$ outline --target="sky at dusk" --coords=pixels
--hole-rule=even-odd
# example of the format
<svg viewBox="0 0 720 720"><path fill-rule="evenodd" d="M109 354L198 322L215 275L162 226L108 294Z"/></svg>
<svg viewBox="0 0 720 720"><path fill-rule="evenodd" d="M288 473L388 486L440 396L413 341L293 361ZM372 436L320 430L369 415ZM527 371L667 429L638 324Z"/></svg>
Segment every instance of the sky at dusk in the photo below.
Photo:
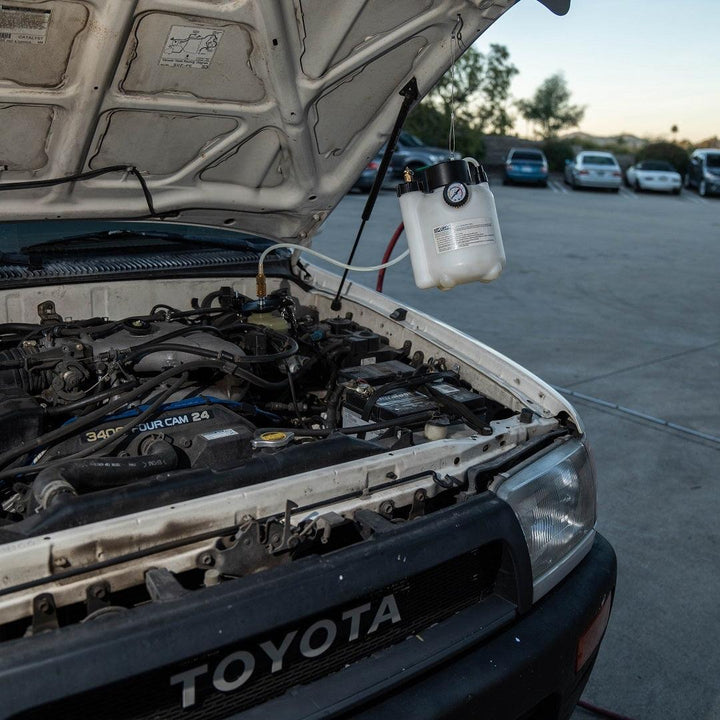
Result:
<svg viewBox="0 0 720 720"><path fill-rule="evenodd" d="M528 98L545 78L558 71L564 72L574 103L588 106L580 130L596 135L616 135L626 132L645 137L669 137L672 124L679 127L678 138L696 141L720 134L720 0L573 0L567 16L557 17L535 0L521 0L484 33L475 44L475 48L485 53L492 42L508 46L512 61L520 71L513 81L512 93L515 98ZM523 136L532 130L523 119L519 119L514 130Z"/></svg>

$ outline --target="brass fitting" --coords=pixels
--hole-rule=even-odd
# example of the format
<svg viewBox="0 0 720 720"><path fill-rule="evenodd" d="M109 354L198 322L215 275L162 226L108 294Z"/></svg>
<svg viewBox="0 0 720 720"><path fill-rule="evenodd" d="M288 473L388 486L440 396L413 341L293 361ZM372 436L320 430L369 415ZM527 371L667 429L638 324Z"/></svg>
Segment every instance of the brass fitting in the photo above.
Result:
<svg viewBox="0 0 720 720"><path fill-rule="evenodd" d="M259 272L256 277L257 299L263 299L267 296L266 278L265 273Z"/></svg>
<svg viewBox="0 0 720 720"><path fill-rule="evenodd" d="M407 166L403 172L403 177L405 182L411 182L413 178L413 171L408 167Z"/></svg>

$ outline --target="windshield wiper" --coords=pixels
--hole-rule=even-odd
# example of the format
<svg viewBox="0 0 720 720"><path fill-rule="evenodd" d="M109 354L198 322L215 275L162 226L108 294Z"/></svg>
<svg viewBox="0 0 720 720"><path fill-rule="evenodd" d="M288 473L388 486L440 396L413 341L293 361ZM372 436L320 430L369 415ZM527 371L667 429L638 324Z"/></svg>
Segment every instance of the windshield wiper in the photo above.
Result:
<svg viewBox="0 0 720 720"><path fill-rule="evenodd" d="M42 265L38 258L26 253L24 250L16 253L10 253L0 252L0 265L23 266L21 267L35 268L40 269Z"/></svg>
<svg viewBox="0 0 720 720"><path fill-rule="evenodd" d="M84 246L90 249L118 249L107 242L117 240L124 241L143 240L147 239L192 246L204 246L220 248L260 251L267 246L267 241L251 236L241 236L236 239L226 238L203 237L163 231L131 230L114 229L91 232L83 234L67 236L23 247L20 252L30 257L34 255L71 250L76 250Z"/></svg>

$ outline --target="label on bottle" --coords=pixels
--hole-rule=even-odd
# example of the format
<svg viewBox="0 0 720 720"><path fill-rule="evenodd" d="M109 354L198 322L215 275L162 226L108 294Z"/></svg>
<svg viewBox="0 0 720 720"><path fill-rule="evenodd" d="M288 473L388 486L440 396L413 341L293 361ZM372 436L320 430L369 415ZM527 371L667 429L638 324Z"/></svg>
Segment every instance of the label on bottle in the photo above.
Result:
<svg viewBox="0 0 720 720"><path fill-rule="evenodd" d="M494 228L492 218L474 218L446 224L433 228L433 236L438 254L466 248L482 244L495 242Z"/></svg>

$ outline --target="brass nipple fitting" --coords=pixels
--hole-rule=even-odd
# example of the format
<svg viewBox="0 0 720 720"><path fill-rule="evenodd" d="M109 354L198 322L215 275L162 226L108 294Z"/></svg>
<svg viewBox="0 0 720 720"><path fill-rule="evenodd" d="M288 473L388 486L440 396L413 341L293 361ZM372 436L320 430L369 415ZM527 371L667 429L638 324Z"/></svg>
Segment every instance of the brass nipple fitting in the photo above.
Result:
<svg viewBox="0 0 720 720"><path fill-rule="evenodd" d="M263 272L259 272L256 277L257 298L261 300L265 298L267 294L266 277Z"/></svg>

